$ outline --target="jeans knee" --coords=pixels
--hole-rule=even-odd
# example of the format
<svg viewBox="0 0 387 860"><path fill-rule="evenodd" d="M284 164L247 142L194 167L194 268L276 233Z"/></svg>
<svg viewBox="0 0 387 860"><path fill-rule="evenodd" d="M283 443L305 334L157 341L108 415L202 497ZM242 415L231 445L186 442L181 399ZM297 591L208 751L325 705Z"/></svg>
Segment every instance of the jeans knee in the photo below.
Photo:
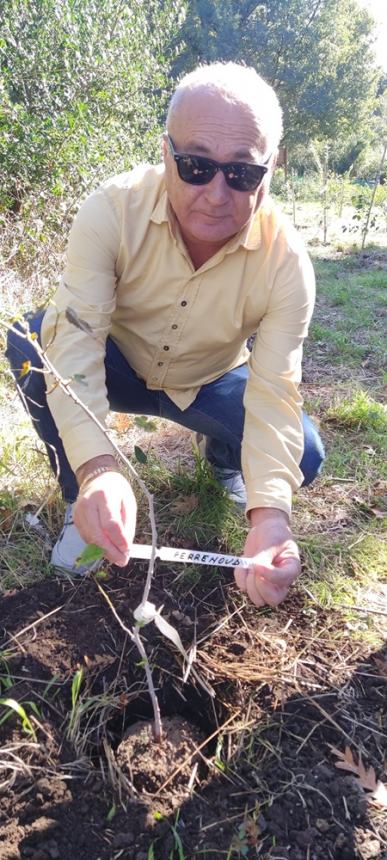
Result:
<svg viewBox="0 0 387 860"><path fill-rule="evenodd" d="M28 351L27 346L28 346L27 341L17 332L22 330L15 323L7 333L7 342L5 352L6 357L10 365L12 371L16 376L20 375L20 371L24 362L29 360L27 355Z"/></svg>
<svg viewBox="0 0 387 860"><path fill-rule="evenodd" d="M45 399L45 381L40 358L32 343L24 337L23 328L16 323L12 327L8 332L5 354L18 387L22 390L25 395L39 402Z"/></svg>

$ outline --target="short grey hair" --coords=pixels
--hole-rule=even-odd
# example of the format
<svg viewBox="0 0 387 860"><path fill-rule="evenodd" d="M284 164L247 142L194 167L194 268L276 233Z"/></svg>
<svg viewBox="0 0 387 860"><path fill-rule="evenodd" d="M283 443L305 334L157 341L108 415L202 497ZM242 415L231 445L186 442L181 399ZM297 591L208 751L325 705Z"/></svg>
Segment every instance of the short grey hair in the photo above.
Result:
<svg viewBox="0 0 387 860"><path fill-rule="evenodd" d="M274 152L278 148L283 132L281 107L274 89L258 74L254 68L231 62L217 62L205 65L200 65L192 71L182 77L170 101L167 117L167 129L171 126L184 98L195 91L204 88L211 92L220 94L225 100L246 106L251 112L255 119L260 134L265 141L270 152Z"/></svg>

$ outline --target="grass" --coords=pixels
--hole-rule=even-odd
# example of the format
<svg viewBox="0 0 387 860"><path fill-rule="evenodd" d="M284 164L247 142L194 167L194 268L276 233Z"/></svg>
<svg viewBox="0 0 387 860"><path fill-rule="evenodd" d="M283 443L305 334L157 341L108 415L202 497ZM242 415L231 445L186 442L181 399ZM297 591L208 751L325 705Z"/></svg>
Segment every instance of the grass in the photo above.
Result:
<svg viewBox="0 0 387 860"><path fill-rule="evenodd" d="M337 605L362 603L359 595L371 582L375 588L387 579L387 548L384 529L387 515L387 411L381 399L385 374L382 367L386 352L386 341L382 316L385 303L385 270L365 270L363 255L345 253L335 260L318 258L315 262L317 281L317 303L309 341L306 348L306 362L308 381L304 388L306 406L319 422L327 451L322 477L304 497L299 493L295 506L295 515L305 566L304 583L321 606L330 607ZM377 634L377 619L368 618L368 622ZM368 258L371 265L379 261L370 254Z"/></svg>
<svg viewBox="0 0 387 860"><path fill-rule="evenodd" d="M175 473L150 456L146 465L139 469L142 477L155 497L156 518L158 526L159 543L165 545L174 541L183 546L190 542L193 548L215 547L221 552L236 553L240 551L246 531L246 525L244 517L238 515L229 500L226 492L215 479L211 467L199 456L195 454L193 468L181 467ZM142 520L145 514L145 509L140 499Z"/></svg>
<svg viewBox="0 0 387 860"><path fill-rule="evenodd" d="M15 587L24 587L38 581L51 573L49 562L49 550L53 536L59 527L63 509L56 484L51 476L42 444L35 438L28 419L21 415L21 420L11 434L4 429L0 434L0 592ZM29 517L42 507L42 511L37 528L30 524Z"/></svg>
<svg viewBox="0 0 387 860"><path fill-rule="evenodd" d="M370 439L374 440L376 436L381 446L386 445L387 421L387 411L386 407L374 399L364 389L358 389L352 396L338 402L328 410L327 416L328 420L334 421L339 426L356 430L364 430Z"/></svg>
<svg viewBox="0 0 387 860"><path fill-rule="evenodd" d="M352 367L360 367L363 361L369 361L379 374L383 372L386 350L384 310L386 305L386 276L383 267L365 271L366 262L371 254L366 259L360 254L345 253L337 259L324 259L318 256L314 261L318 291L318 309L311 326L311 338L307 350L312 351L314 347L324 347L333 363L344 362ZM375 266L379 265L376 258Z"/></svg>

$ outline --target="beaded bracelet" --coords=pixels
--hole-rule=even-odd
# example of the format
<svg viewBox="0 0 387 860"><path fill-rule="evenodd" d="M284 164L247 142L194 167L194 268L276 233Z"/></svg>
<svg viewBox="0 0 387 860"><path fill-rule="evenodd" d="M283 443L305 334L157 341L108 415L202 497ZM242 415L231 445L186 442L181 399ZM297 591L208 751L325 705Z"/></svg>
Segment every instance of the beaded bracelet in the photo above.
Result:
<svg viewBox="0 0 387 860"><path fill-rule="evenodd" d="M118 470L113 467L107 466L100 466L92 471L84 478L79 487L78 494L82 494L81 493L88 482L92 480L96 477L106 472L114 472L118 473Z"/></svg>

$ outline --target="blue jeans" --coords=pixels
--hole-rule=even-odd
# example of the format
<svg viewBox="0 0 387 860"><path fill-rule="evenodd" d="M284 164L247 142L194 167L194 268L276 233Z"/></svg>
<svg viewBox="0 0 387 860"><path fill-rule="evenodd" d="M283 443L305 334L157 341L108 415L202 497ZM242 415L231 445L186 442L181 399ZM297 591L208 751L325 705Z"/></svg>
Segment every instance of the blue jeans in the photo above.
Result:
<svg viewBox="0 0 387 860"><path fill-rule="evenodd" d="M193 403L183 411L162 390L150 391L137 376L121 353L112 339L107 338L105 362L107 392L111 409L118 412L155 416L165 418L208 437L206 456L212 465L233 470L241 470L241 444L244 422L243 396L248 375L247 364L238 367L212 382L202 386ZM45 444L52 469L59 481L65 501L72 502L76 499L78 490L77 481L68 461L53 418L47 404L44 375L33 370L41 367L40 360L33 346L14 332L9 332L6 354L13 373L24 396L24 404L28 410L38 434ZM300 466L304 478L303 485L309 485L319 472L324 458L324 448L317 430L310 418L303 412L304 451ZM30 331L40 336L43 312L29 318ZM20 370L24 361L31 361L31 370L20 379Z"/></svg>

